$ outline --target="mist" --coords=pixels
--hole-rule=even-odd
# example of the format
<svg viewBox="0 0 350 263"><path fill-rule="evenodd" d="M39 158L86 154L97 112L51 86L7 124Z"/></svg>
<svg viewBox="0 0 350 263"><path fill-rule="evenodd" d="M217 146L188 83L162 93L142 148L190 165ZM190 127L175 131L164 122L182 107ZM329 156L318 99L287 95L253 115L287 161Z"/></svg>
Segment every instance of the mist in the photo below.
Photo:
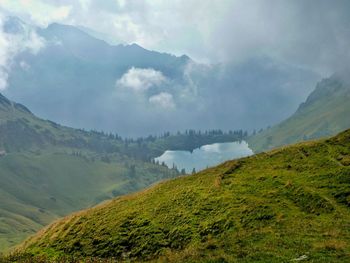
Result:
<svg viewBox="0 0 350 263"><path fill-rule="evenodd" d="M291 115L306 98L320 80L336 72L346 76L348 71L349 16L350 4L346 1L307 1L214 1L141 1L83 1L29 1L26 5L19 1L2 1L0 5L2 17L18 15L31 33L30 42L45 43L33 51L28 44L26 49L11 50L7 48L2 48L0 79L3 93L12 99L23 103L40 116L74 127L111 131L127 136L136 136L188 129L260 129L277 123ZM6 45L9 35L2 25L2 45ZM130 51L138 53L138 58L124 54ZM65 61L66 68L60 68L61 58ZM19 39L19 32L12 32ZM162 64L159 59L169 61ZM115 47L115 43L123 44Z"/></svg>

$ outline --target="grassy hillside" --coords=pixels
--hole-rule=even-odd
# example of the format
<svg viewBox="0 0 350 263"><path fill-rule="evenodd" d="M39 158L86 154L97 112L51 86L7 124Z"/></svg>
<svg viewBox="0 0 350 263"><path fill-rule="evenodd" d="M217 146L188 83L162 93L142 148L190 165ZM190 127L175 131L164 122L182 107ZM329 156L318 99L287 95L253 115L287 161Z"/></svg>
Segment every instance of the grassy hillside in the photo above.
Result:
<svg viewBox="0 0 350 263"><path fill-rule="evenodd" d="M56 219L77 210L89 207L107 199L141 189L153 183L163 179L175 176L175 173L163 167L126 158L123 160L115 158L108 162L61 152L51 153L20 153L10 154L0 158L0 200L0 250L19 243L26 237Z"/></svg>
<svg viewBox="0 0 350 263"><path fill-rule="evenodd" d="M293 143L322 137L334 135L343 130L350 128L350 85L337 76L333 76L320 82L304 103L300 105L299 109L290 118L271 128L248 139L249 145L255 152L259 152L280 146Z"/></svg>
<svg viewBox="0 0 350 263"><path fill-rule="evenodd" d="M177 176L178 172L159 165L152 164L150 159L162 154L167 149L191 150L204 144L210 143L241 140L247 135L242 131L224 133L220 131L211 131L202 134L192 131L181 134L172 135L167 133L160 137L151 136L134 140L130 139L123 139L114 134L106 134L102 132L78 130L62 126L56 123L38 118L22 105L12 102L0 94L0 247L0 251L18 243L26 237L56 219L77 210L89 207L107 199L141 189L161 180Z"/></svg>
<svg viewBox="0 0 350 263"><path fill-rule="evenodd" d="M123 141L119 138L101 133L77 130L62 126L55 123L38 118L22 105L10 101L0 94L0 252L20 242L29 235L34 233L57 218L78 210L92 206L104 200L127 193L139 190L160 180L176 176L178 172L170 170L165 167L142 161L127 152ZM136 142L129 145L135 145L134 152L138 149Z"/></svg>
<svg viewBox="0 0 350 263"><path fill-rule="evenodd" d="M23 243L18 252L33 261L32 255L52 259L66 256L65 260L73 261L73 258L113 258L117 260L132 261L149 260L169 262L285 262L298 261L304 258L312 262L347 262L350 256L350 129L330 139L304 143L287 147L226 163L191 176L187 176L161 183L142 192L122 197L96 207L74 214L54 223Z"/></svg>

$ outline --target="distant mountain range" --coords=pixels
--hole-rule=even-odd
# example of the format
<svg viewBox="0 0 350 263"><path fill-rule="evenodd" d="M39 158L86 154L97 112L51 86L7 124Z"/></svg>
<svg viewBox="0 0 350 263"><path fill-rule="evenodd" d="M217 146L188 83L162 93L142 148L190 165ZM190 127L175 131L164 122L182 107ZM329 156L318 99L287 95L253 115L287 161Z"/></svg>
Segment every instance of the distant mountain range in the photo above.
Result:
<svg viewBox="0 0 350 263"><path fill-rule="evenodd" d="M94 259L100 261L112 259L123 262L138 261L165 262L281 262L300 261L300 258L318 262L344 262L348 260L350 236L349 226L350 218L350 129L330 139L304 143L283 148L234 161L227 162L194 175L167 181L141 192L119 198L94 208L79 212L54 223L23 243L12 258L34 260L38 257L42 260L61 259L65 261Z"/></svg>
<svg viewBox="0 0 350 263"><path fill-rule="evenodd" d="M14 17L10 17L4 24L4 30L8 35L18 36L24 48L17 53L12 62L8 80L8 88L2 92L9 98L26 105L36 114L50 120L72 127L118 132L124 136L143 136L167 130L174 132L187 129L249 129L258 128L277 123L290 115L298 104L308 93L319 77L312 72L279 62L266 57L254 58L238 64L208 65L197 63L185 55L179 56L147 50L136 44L128 45L111 45L104 41L94 37L91 31L68 25L52 24L45 28L34 27Z"/></svg>
<svg viewBox="0 0 350 263"><path fill-rule="evenodd" d="M256 152L267 150L280 146L297 142L309 140L330 136L346 129L350 128L350 83L342 75L336 74L329 78L325 79L318 83L315 89L308 97L305 102L301 104L296 112L290 117L281 123L258 134L248 139L250 147Z"/></svg>

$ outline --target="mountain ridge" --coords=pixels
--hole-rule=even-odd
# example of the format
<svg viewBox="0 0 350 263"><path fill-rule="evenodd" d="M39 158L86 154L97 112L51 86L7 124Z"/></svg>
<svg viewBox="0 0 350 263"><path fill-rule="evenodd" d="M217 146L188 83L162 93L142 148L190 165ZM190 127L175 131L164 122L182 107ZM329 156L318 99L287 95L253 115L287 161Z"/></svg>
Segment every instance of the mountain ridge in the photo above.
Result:
<svg viewBox="0 0 350 263"><path fill-rule="evenodd" d="M30 234L58 218L74 211L94 205L104 200L140 189L162 179L176 176L177 172L141 159L134 158L132 153L123 150L124 142L120 139L108 134L78 130L60 125L56 123L38 118L23 105L11 101L0 94L0 201L0 251L17 244ZM129 148L135 147L135 142Z"/></svg>
<svg viewBox="0 0 350 263"><path fill-rule="evenodd" d="M316 87L307 98L304 103L301 103L295 113L285 120L278 124L262 132L248 138L248 143L255 152L259 152L287 144L334 135L335 134L350 127L350 105L349 101L350 97L350 84L335 73L332 77L324 79L316 85Z"/></svg>
<svg viewBox="0 0 350 263"><path fill-rule="evenodd" d="M180 56L145 49L135 45L111 45L70 25L55 24L42 29L27 24L23 34L15 34L16 30L12 30L15 39L25 42L29 49L21 50L13 57L9 73L7 89L3 91L6 96L27 106L37 115L71 127L109 131L117 131L124 136L143 136L167 130L173 132L190 128L205 130L216 128L227 130L240 128L249 129L264 126L268 123L275 123L290 113L290 108L300 102L299 96L305 92L318 77L314 73L292 65L282 64L266 57L251 59L239 66L235 63L227 64L199 64L186 55ZM153 99L165 94L169 99L169 104L161 103ZM132 83L140 83L147 88L136 93ZM282 87L287 85L296 87L292 94L288 94ZM280 112L273 114L274 107L280 107ZM204 118L209 118L207 123L200 122ZM126 80L124 85L120 85L120 80ZM221 107L215 107L216 103L220 103ZM129 114L125 117L125 108Z"/></svg>

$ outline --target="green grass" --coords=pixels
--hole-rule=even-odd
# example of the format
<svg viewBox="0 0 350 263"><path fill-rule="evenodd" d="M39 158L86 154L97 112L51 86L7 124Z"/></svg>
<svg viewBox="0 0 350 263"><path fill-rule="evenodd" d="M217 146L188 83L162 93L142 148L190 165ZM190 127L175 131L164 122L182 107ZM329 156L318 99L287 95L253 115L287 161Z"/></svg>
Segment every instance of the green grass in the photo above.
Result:
<svg viewBox="0 0 350 263"><path fill-rule="evenodd" d="M258 134L248 139L249 146L256 152L267 150L280 146L317 138L335 135L341 131L350 128L350 89L349 84L343 82L334 77L321 81L308 98L291 117L277 125Z"/></svg>
<svg viewBox="0 0 350 263"><path fill-rule="evenodd" d="M92 206L107 199L141 189L153 183L163 179L175 176L173 172L164 167L125 158L125 160L117 159L108 162L103 162L98 159L93 160L82 156L73 156L67 153L51 153L43 152L37 155L30 153L13 153L0 158L0 200L0 251L18 243L26 237L56 219L75 211ZM129 168L134 167L134 171Z"/></svg>
<svg viewBox="0 0 350 263"><path fill-rule="evenodd" d="M112 258L123 261L198 262L289 262L302 256L306 256L308 262L348 262L350 255L350 129L331 139L305 143L283 148L234 161L230 161L197 174L167 181L138 193L118 198L88 210L82 211L57 221L26 241L17 249L17 253L26 253L27 257L44 257L46 261L57 259L57 263L61 257L105 259Z"/></svg>
<svg viewBox="0 0 350 263"><path fill-rule="evenodd" d="M125 155L121 149L122 141L110 138L106 134L78 130L56 124L36 117L23 106L10 101L0 94L0 151L7 153L0 156L0 251L4 251L10 247L19 243L27 237L54 220L75 211L92 206L107 199L141 189L163 179L174 177L176 173L166 168Z"/></svg>
<svg viewBox="0 0 350 263"><path fill-rule="evenodd" d="M53 122L38 118L22 105L10 101L0 94L0 252L21 242L27 237L58 218L78 210L89 207L108 199L145 188L158 181L177 176L178 172L159 165L152 164L150 161L169 147L195 147L210 141L214 142L242 138L234 134L227 134L204 136L191 136L179 135L160 138L151 138L127 142L116 136L94 131L89 132L62 126Z"/></svg>

